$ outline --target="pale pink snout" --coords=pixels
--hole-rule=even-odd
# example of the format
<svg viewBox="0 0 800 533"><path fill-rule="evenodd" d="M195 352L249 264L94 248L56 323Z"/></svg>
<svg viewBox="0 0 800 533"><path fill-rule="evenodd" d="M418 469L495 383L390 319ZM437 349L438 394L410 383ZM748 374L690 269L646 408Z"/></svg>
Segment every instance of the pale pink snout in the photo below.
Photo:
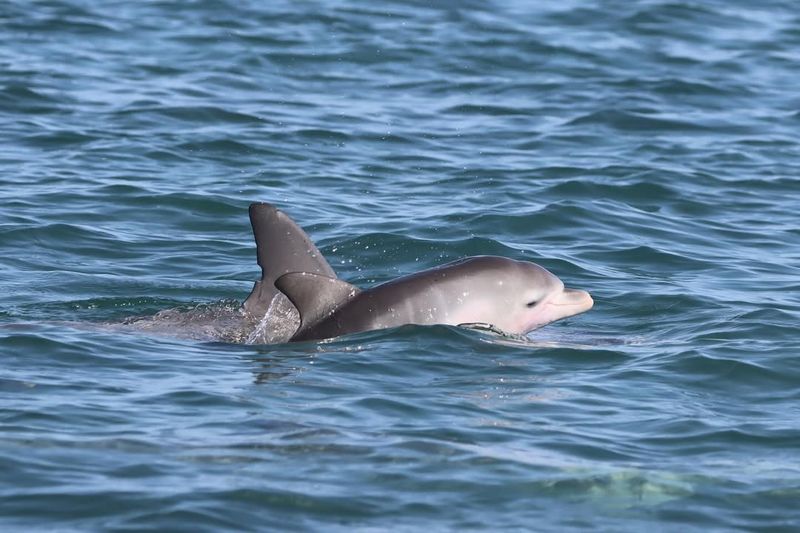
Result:
<svg viewBox="0 0 800 533"><path fill-rule="evenodd" d="M589 293L582 290L565 288L560 292L550 297L544 302L538 306L533 315L528 317L526 331L530 331L557 320L579 314L589 310L593 307L593 300Z"/></svg>

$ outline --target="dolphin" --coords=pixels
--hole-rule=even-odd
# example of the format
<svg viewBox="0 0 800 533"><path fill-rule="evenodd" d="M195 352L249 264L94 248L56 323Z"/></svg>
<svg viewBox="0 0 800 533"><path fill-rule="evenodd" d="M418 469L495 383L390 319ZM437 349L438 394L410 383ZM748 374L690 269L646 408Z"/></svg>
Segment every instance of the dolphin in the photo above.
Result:
<svg viewBox="0 0 800 533"><path fill-rule="evenodd" d="M533 263L492 256L478 256L468 258L399 278L364 291L341 280L314 273L288 273L276 279L275 286L286 295L299 312L301 324L292 337L292 341L325 339L356 332L388 328L409 324L426 325L481 326L511 334L524 334L554 321L589 310L594 302L586 291L565 288L561 280L542 267Z"/></svg>
<svg viewBox="0 0 800 533"><path fill-rule="evenodd" d="M249 215L256 244L257 263L262 269L261 279L255 282L252 291L240 308L250 333L243 336L246 344L271 344L288 342L301 323L297 309L274 285L275 281L284 274L294 272L305 272L335 279L337 275L305 232L286 214L268 203L252 203L249 208Z"/></svg>
<svg viewBox="0 0 800 533"><path fill-rule="evenodd" d="M277 306L293 318L293 333L278 335L273 341L301 341L326 339L352 333L388 328L409 324L426 325L438 324L492 329L511 334L524 334L556 320L585 312L594 305L591 296L585 291L565 288L562 281L544 268L534 263L493 256L470 257L399 278L369 289L362 290L340 279L308 237L288 216L270 204L256 203L250 206L250 217L256 242L258 263L262 270L262 276L243 305L245 312L256 317L269 316Z"/></svg>
<svg viewBox="0 0 800 533"><path fill-rule="evenodd" d="M264 203L252 203L249 208L249 215L256 245L257 264L262 268L262 278L256 282L250 294L243 304L243 309L248 313L255 316L263 316L276 297L282 300L283 296L275 287L274 282L284 274L292 272L304 272L316 274L336 279L336 274L308 236L290 217L270 204Z"/></svg>

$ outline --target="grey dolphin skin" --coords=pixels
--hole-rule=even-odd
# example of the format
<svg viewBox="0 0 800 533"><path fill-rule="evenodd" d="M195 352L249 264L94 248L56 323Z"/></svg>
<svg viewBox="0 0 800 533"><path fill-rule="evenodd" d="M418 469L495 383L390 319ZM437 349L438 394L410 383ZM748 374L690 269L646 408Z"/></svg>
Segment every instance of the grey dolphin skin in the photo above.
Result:
<svg viewBox="0 0 800 533"><path fill-rule="evenodd" d="M322 340L346 334L413 324L424 325L487 326L512 334L523 334L556 320L589 310L594 302L586 291L564 288L562 281L545 269L533 263L492 256L471 257L399 278L367 290L362 290L339 279L306 234L288 216L269 204L258 203L250 205L250 216L256 240L258 263L262 268L262 277L244 304L245 311L257 316L267 313L276 300L287 299L299 314L299 326L288 341Z"/></svg>
<svg viewBox="0 0 800 533"><path fill-rule="evenodd" d="M282 296L274 285L275 281L284 274L292 272L308 272L336 279L336 274L304 231L285 214L273 206L265 203L253 203L248 210L256 244L257 262L263 271L261 281L256 281L253 290L243 304L245 311L255 316L263 316L272 304L276 296Z"/></svg>

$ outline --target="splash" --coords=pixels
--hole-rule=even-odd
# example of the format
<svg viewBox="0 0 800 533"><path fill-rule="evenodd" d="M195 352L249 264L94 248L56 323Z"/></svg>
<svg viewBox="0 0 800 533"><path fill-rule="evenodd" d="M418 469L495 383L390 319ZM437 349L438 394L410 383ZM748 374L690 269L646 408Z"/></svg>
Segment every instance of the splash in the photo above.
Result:
<svg viewBox="0 0 800 533"><path fill-rule="evenodd" d="M296 330L300 322L299 314L291 303L282 295L277 295L272 301L263 316L256 317L246 312L238 302L225 301L213 304L202 304L187 308L173 308L160 311L154 315L130 317L118 322L100 324L101 328L122 331L127 331L192 340L216 342L227 342L239 344L275 344L287 342Z"/></svg>
<svg viewBox="0 0 800 533"><path fill-rule="evenodd" d="M276 293L264 314L258 321L250 333L244 341L245 344L272 344L288 342L301 323L298 311L284 295Z"/></svg>

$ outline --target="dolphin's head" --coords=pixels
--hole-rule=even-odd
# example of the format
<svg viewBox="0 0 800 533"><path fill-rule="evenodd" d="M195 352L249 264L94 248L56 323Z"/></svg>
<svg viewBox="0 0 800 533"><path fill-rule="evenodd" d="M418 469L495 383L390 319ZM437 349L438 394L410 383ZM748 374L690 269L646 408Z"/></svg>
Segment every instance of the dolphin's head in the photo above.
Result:
<svg viewBox="0 0 800 533"><path fill-rule="evenodd" d="M511 332L522 334L541 327L551 322L587 311L593 307L593 300L587 291L566 288L560 279L539 265L529 262L514 261L514 268L510 278L518 289L515 294L510 294L505 298L511 308L509 313L512 323Z"/></svg>
<svg viewBox="0 0 800 533"><path fill-rule="evenodd" d="M586 291L566 288L561 280L544 268L534 263L499 257L481 256L463 262L464 267L469 267L475 276L470 280L476 300L465 302L464 312L460 317L462 323L477 322L488 323L508 333L523 334L557 320L584 312L592 308L593 300Z"/></svg>

